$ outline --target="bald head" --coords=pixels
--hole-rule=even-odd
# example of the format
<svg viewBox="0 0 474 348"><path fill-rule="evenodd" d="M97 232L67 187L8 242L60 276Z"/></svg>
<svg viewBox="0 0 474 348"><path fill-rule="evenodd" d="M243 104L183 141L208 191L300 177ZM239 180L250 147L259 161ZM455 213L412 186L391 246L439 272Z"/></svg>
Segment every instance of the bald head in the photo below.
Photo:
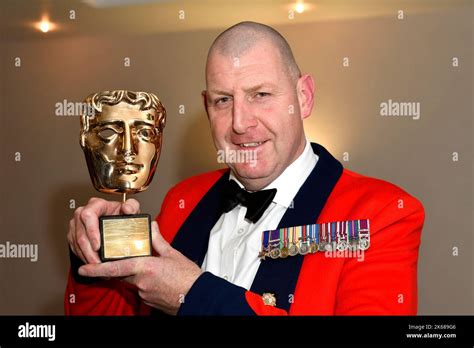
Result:
<svg viewBox="0 0 474 348"><path fill-rule="evenodd" d="M241 56L259 44L265 42L271 44L279 53L283 67L289 75L290 79L296 82L301 75L299 68L296 63L291 48L283 36L276 30L266 25L254 22L246 22L239 23L229 28L220 34L214 41L209 50L208 59L215 53L233 58Z"/></svg>

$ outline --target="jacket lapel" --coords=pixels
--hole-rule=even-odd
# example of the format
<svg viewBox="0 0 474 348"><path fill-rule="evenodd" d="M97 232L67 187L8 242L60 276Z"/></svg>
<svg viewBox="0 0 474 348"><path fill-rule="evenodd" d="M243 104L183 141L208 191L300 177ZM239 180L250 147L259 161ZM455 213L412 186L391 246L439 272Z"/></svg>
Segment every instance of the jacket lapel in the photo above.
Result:
<svg viewBox="0 0 474 348"><path fill-rule="evenodd" d="M229 171L223 174L204 196L197 205L183 224L173 240L171 245L182 253L188 258L201 266L207 252L210 233L212 229L220 217L221 213L220 205L221 199L221 193L225 184L229 179Z"/></svg>
<svg viewBox="0 0 474 348"><path fill-rule="evenodd" d="M287 210L280 222L278 228L289 227L315 223L319 216L329 196L341 175L343 168L340 162L333 157L325 148L318 144L311 143L313 150L319 157L317 164L295 197L293 207ZM250 290L261 295L266 292L273 293L276 298L278 308L289 310L291 304L288 297L295 292L296 285L304 257L300 255L283 259L272 259L268 258L262 261Z"/></svg>

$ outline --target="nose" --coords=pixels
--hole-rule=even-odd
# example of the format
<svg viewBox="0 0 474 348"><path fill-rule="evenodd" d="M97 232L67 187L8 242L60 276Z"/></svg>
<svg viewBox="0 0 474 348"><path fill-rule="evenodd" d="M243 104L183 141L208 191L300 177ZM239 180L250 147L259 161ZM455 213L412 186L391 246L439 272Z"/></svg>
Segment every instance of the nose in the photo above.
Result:
<svg viewBox="0 0 474 348"><path fill-rule="evenodd" d="M233 111L232 125L234 132L238 134L242 134L246 133L248 129L257 125L257 121L253 114L253 113L248 101L244 98L238 98L234 97L233 104L233 108L232 113Z"/></svg>
<svg viewBox="0 0 474 348"><path fill-rule="evenodd" d="M133 161L132 155L134 157L137 153L136 145L132 135L131 127L127 124L124 127L124 129L122 141L122 149L125 159L126 162L130 162Z"/></svg>

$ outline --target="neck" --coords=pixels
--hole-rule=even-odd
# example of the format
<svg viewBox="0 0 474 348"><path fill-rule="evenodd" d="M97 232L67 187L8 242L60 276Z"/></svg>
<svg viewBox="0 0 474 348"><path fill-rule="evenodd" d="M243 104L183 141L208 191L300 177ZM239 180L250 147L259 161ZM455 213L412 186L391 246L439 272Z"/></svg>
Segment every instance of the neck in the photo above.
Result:
<svg viewBox="0 0 474 348"><path fill-rule="evenodd" d="M274 177L267 177L263 178L253 179L242 178L235 174L236 176L245 188L247 191L252 192L261 190L275 180L278 176Z"/></svg>

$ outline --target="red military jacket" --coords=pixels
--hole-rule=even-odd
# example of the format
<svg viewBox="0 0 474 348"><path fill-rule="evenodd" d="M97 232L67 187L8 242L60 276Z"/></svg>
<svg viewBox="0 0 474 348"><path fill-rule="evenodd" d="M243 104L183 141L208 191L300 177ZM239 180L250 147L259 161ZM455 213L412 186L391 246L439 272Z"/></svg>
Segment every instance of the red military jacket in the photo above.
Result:
<svg viewBox="0 0 474 348"><path fill-rule="evenodd" d="M279 224L279 228L309 224L364 219L368 219L370 223L370 248L364 252L363 260L356 257L329 257L323 252L277 259L266 258L262 261L250 290L246 290L208 272L204 272L191 288L177 315L415 315L417 311L417 263L421 232L424 220L424 211L420 202L401 189L385 181L363 176L342 168L341 164L322 146L312 143L312 149L320 157L316 166L295 197L292 209L288 209ZM210 231L220 217L219 202L221 189L229 176L229 170L219 170L189 178L173 187L166 196L157 219L162 235L174 247L190 259L201 265L206 255ZM155 311L141 301L136 291L116 280L99 280L83 277L76 273L81 261L71 253L71 267L65 295L65 311L67 315L149 315ZM275 294L276 306L266 305L261 297L265 293Z"/></svg>

